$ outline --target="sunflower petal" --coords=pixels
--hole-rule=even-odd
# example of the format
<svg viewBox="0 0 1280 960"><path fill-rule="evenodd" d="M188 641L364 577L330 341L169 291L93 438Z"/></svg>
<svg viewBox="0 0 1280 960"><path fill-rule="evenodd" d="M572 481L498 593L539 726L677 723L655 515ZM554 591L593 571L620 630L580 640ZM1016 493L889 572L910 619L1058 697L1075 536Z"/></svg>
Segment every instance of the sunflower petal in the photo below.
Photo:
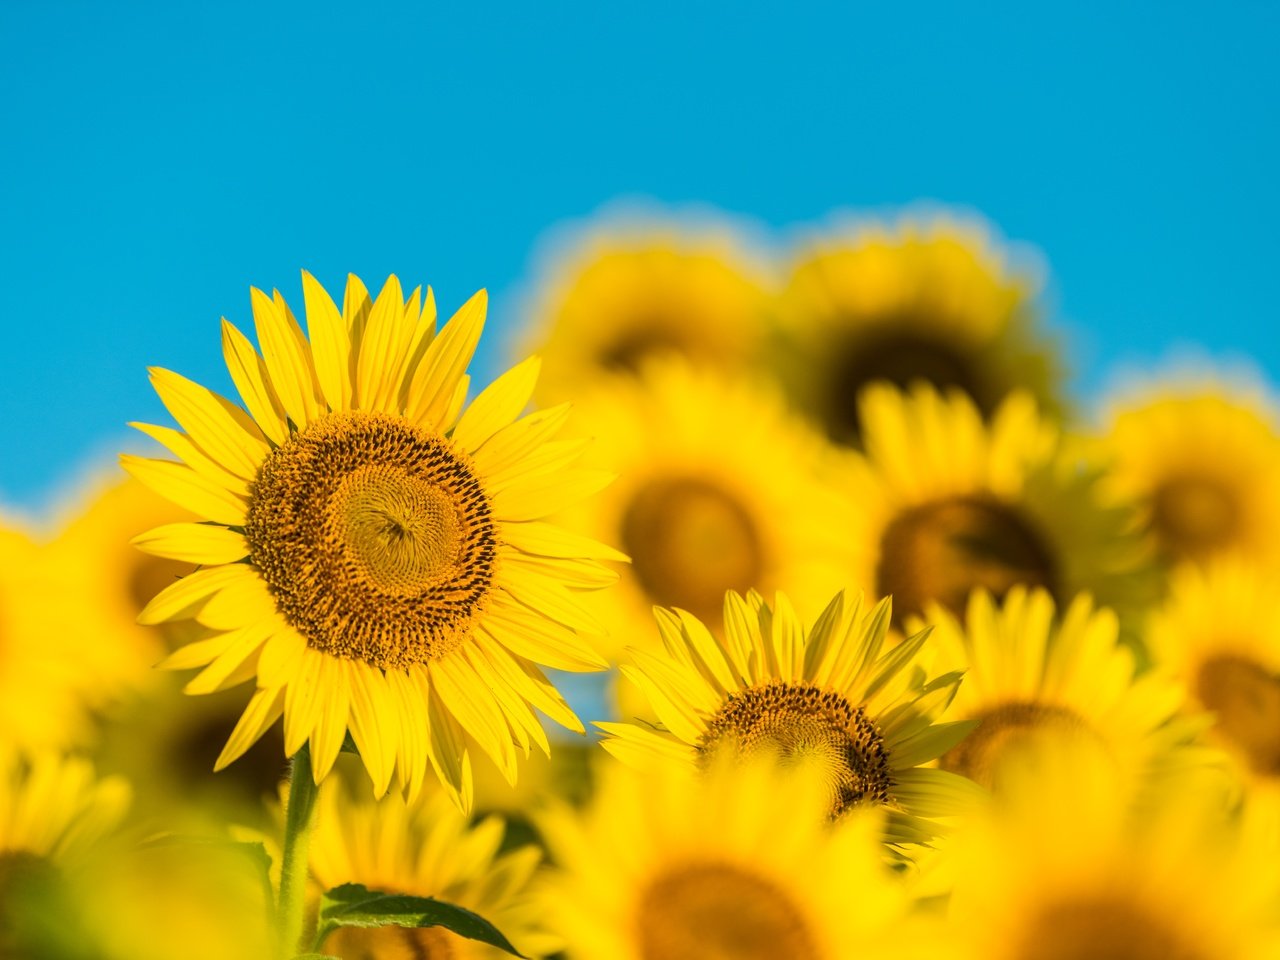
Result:
<svg viewBox="0 0 1280 960"><path fill-rule="evenodd" d="M331 411L350 409L351 389L349 373L350 341L347 324L333 300L319 282L308 271L302 271L302 277L305 311L312 356L321 391Z"/></svg>
<svg viewBox="0 0 1280 960"><path fill-rule="evenodd" d="M200 565L229 564L240 560L249 555L249 547L242 533L217 524L180 522L161 526L134 537L130 542L141 551L148 554Z"/></svg>
<svg viewBox="0 0 1280 960"><path fill-rule="evenodd" d="M536 357L530 357L501 375L475 399L463 415L451 438L469 452L473 452L499 430L515 421L528 404L541 369L541 360Z"/></svg>

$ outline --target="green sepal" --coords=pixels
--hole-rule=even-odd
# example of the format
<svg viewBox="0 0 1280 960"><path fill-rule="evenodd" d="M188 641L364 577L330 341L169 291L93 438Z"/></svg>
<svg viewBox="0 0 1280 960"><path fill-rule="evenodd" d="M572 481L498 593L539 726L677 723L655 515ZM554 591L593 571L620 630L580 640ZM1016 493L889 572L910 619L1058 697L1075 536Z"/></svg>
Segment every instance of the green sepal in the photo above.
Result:
<svg viewBox="0 0 1280 960"><path fill-rule="evenodd" d="M491 923L470 910L432 898L374 892L359 884L349 883L330 889L322 897L315 943L318 948L335 929L342 927L370 928L393 925L414 928L440 926L460 936L491 945L518 957L523 957Z"/></svg>

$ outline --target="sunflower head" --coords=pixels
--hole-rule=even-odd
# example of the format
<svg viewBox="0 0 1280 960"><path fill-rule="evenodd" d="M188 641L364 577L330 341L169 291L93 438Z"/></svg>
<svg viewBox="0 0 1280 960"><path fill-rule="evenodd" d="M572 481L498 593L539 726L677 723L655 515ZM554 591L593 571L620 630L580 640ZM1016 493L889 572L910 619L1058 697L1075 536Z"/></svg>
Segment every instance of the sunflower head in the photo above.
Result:
<svg viewBox="0 0 1280 960"><path fill-rule="evenodd" d="M871 806L889 809L889 837L896 841L919 841L937 829L926 820L958 811L972 793L972 784L953 774L920 766L952 748L973 727L973 722L933 723L955 692L958 672L929 679L917 659L926 641L927 631L886 650L891 604L886 600L865 611L860 599L850 605L838 594L809 629L803 626L783 593L771 607L756 592L745 595L726 594L724 638L714 637L700 621L681 610L657 610L663 648L659 653L633 649L621 672L644 693L661 723L657 731L635 724L597 724L609 735L604 748L622 759L642 766L666 759L703 767L721 753L747 757L762 752L785 762L818 768L827 787L829 813L836 817L855 807Z"/></svg>
<svg viewBox="0 0 1280 960"><path fill-rule="evenodd" d="M994 244L983 227L947 220L905 219L894 228L870 224L853 233L818 238L797 255L779 305L786 350L785 378L802 404L836 441L858 444L865 428L858 405L859 393L871 383L888 383L905 389L919 382L967 395L985 417L992 415L1004 397L1018 388L1031 392L1045 409L1057 409L1060 376L1051 348L1032 329L1036 283L1030 272L1010 265L1007 253Z"/></svg>
<svg viewBox="0 0 1280 960"><path fill-rule="evenodd" d="M485 296L477 294L437 333L433 293L405 295L393 276L376 299L352 276L341 311L315 279L303 274L308 337L281 296L252 291L260 353L233 325L223 322L224 355L244 408L173 373L155 369L152 382L181 429L140 426L179 457L179 462L124 457L130 473L206 521L171 524L141 538L150 554L198 563L201 568L160 592L140 614L143 624L191 619L205 634L165 661L172 668L204 667L187 686L188 693L209 693L252 680L255 692L217 763L220 768L238 757L283 715L286 755L310 741L317 782L326 775L349 731L379 792L394 780L416 793L429 763L465 806L470 801L472 749L485 753L514 781L517 753L548 745L531 705L573 728L582 728L540 670L543 664L576 671L604 666L584 638L599 629L577 603L580 592L610 580L597 560L614 552L539 520L604 485L609 475L576 466L583 442L554 440L567 410L522 415L537 379L538 361L527 360L498 379L466 408L467 368L484 322Z"/></svg>
<svg viewBox="0 0 1280 960"><path fill-rule="evenodd" d="M535 350L546 358L546 377L541 391L554 401L576 395L583 386L603 375L633 374L658 355L675 355L700 368L734 370L754 360L761 347L767 304L765 269L754 264L732 232L722 228L695 231L669 224L642 229L601 229L590 234L556 264L543 285L535 307L530 340Z"/></svg>

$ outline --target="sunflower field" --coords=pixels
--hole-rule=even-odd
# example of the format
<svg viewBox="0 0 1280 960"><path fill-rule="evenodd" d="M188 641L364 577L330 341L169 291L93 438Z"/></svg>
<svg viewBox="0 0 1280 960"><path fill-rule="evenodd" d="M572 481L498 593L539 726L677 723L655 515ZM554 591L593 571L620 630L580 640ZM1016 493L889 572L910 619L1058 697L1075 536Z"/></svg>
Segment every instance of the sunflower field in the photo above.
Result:
<svg viewBox="0 0 1280 960"><path fill-rule="evenodd" d="M1040 275L976 217L909 210L820 228L763 252L727 226L680 219L595 222L539 274L519 329L505 332L510 367L489 384L472 381L489 302L481 290L450 316L438 315L434 291L391 276L330 289L303 271L300 303L261 289L201 336L225 363L235 394L225 397L172 369L149 371L168 420L134 425L150 448L128 454L50 528L9 516L0 542L0 957L28 960L495 960L501 956L577 960L1256 960L1280 956L1280 410L1262 380L1169 364L1086 408L1063 388L1070 345L1049 333Z"/></svg>

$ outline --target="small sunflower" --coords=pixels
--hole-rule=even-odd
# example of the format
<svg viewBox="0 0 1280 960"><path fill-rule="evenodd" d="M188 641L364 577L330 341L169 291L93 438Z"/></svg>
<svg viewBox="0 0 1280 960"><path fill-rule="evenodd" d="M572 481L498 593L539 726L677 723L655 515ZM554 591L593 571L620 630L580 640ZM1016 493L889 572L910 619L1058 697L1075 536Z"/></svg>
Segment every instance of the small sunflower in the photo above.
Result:
<svg viewBox="0 0 1280 960"><path fill-rule="evenodd" d="M696 366L733 371L753 361L760 349L768 306L764 269L753 264L729 229L688 230L673 224L642 229L603 229L592 232L558 263L544 284L534 309L529 339L533 351L545 357L545 374L539 391L555 401L577 396L582 387L603 374L633 373L654 355L677 354Z"/></svg>
<svg viewBox="0 0 1280 960"><path fill-rule="evenodd" d="M968 780L944 771L922 767L956 745L975 724L971 722L934 723L956 690L959 673L927 681L916 659L928 636L927 631L885 651L891 604L887 599L865 612L860 599L848 607L839 593L807 631L783 593L771 609L756 592L744 597L730 591L724 599L725 638L717 640L700 621L682 610L656 610L663 651L630 650L632 663L621 667L624 676L643 692L661 722L658 729L627 723L597 723L609 736L602 745L621 760L642 765L674 761L690 765L706 764L720 750L747 756L760 751L775 752L786 762L811 761L823 771L828 789L828 812L835 817L856 806L881 806L888 809L887 839L894 843L926 841L939 831L934 819L959 813L974 789Z"/></svg>
<svg viewBox="0 0 1280 960"><path fill-rule="evenodd" d="M905 892L885 865L879 843L879 816L865 810L832 824L824 820L825 788L809 771L781 771L760 759L753 764L717 763L700 778L678 765L661 768L644 777L613 764L604 769L600 792L585 815L557 809L543 818L543 830L558 868L548 879L542 895L549 920L567 942L567 957L618 960L765 960L772 958L839 960L861 956L888 956L905 910Z"/></svg>
<svg viewBox="0 0 1280 960"><path fill-rule="evenodd" d="M798 401L837 441L857 444L865 427L857 401L860 393L868 384L886 381L904 389L919 381L966 394L986 418L992 416L1004 397L1016 390L1029 391L1044 411L1058 412L1060 375L1051 346L1034 330L1036 285L1030 275L1010 268L1006 255L979 226L940 218L932 221L906 219L893 229L871 224L854 233L818 238L798 254L778 306L788 362L782 373Z"/></svg>
<svg viewBox="0 0 1280 960"><path fill-rule="evenodd" d="M824 473L829 446L785 409L781 395L764 382L694 370L681 361L647 363L638 378L615 379L586 394L575 410L575 430L596 438L591 456L620 478L605 492L562 518L567 525L604 542L619 543L632 562L622 573L621 588L594 595L595 611L608 626L619 650L624 643L643 644L637 625L648 622L653 605L681 607L719 632L725 591L787 587L801 612L815 614L846 581L855 558L846 534L855 506Z"/></svg>
<svg viewBox="0 0 1280 960"><path fill-rule="evenodd" d="M866 456L852 455L848 484L861 508L852 537L861 547L855 583L894 599L895 626L922 612L931 600L961 615L974 588L985 588L999 599L1015 584L1045 588L1062 606L1082 591L1119 613L1127 636L1136 628L1132 620L1153 595L1151 570L1128 508L1102 497L1096 473L1080 470L1056 429L1042 418L1030 396L1020 392L1000 403L988 425L973 402L958 392L946 395L920 383L908 393L880 384L865 390L861 404Z"/></svg>
<svg viewBox="0 0 1280 960"><path fill-rule="evenodd" d="M464 412L468 365L483 326L486 298L478 293L436 334L434 298L415 290L407 303L394 276L373 302L358 279L350 277L342 311L314 279L303 273L309 340L281 296L252 291L261 352L224 320L224 355L248 411L170 371L153 370L153 385L184 431L140 425L179 456L180 462L124 456L132 475L208 522L170 524L141 538L150 553L200 564L202 568L161 591L142 612L143 624L192 618L208 635L176 651L165 663L175 669L203 667L186 692L209 693L254 679L256 690L216 764L220 769L238 758L283 714L286 755L310 741L316 782L325 778L349 730L379 794L394 780L412 794L421 788L428 762L464 806L471 802L471 751L479 747L514 781L517 753L547 742L531 704L567 727L583 728L540 669L594 670L605 666L583 637L597 628L579 607L575 593L608 550L539 520L603 486L611 477L574 466L584 444L552 439L566 417L566 407L521 417L537 377L537 359L522 362L483 391Z"/></svg>
<svg viewBox="0 0 1280 960"><path fill-rule="evenodd" d="M1043 737L1085 739L1099 746L1118 768L1142 779L1187 732L1168 726L1183 700L1182 688L1151 672L1136 678L1133 652L1118 644L1118 621L1112 611L1095 607L1088 595L1076 596L1059 621L1055 621L1055 603L1047 591L1014 586L999 607L984 589L971 594L963 622L948 610L931 603L925 619L935 628L928 644L937 669L964 671L964 679L943 717L979 721L976 731L941 757L939 765L992 788L1000 770Z"/></svg>
<svg viewBox="0 0 1280 960"><path fill-rule="evenodd" d="M1187 564L1174 572L1165 604L1151 616L1146 637L1154 662L1187 685L1190 706L1209 711L1216 719L1210 736L1236 759L1238 772L1255 787L1280 798L1280 602L1280 574L1260 568L1237 556L1223 555L1201 568Z"/></svg>
<svg viewBox="0 0 1280 960"><path fill-rule="evenodd" d="M1280 955L1280 922L1275 845L1258 845L1224 810L1223 796L1214 779L1192 775L1164 785L1136 806L1113 767L1088 750L1041 755L1038 763L1012 773L1008 795L957 849L949 923L931 955L938 960L1230 960L1273 960Z"/></svg>
<svg viewBox="0 0 1280 960"><path fill-rule="evenodd" d="M320 793L321 817L310 847L312 877L321 890L356 882L371 890L434 898L474 911L494 925L524 955L537 958L555 951L560 944L547 931L529 885L543 855L536 847L525 846L499 853L504 837L504 822L494 815L472 825L442 792L426 791L410 805L394 794L379 801L359 796L338 777L329 779ZM320 952L368 960L496 960L510 955L487 945L460 937L441 927L407 928L393 926L376 928L341 928L328 936Z"/></svg>
<svg viewBox="0 0 1280 960"><path fill-rule="evenodd" d="M1276 412L1265 400L1211 384L1169 383L1114 402L1099 444L1109 469L1109 482L1119 495L1131 498L1140 505L1146 526L1164 558L1172 562L1202 562L1218 553L1233 552L1280 566L1280 501L1274 493L1280 484L1280 431Z"/></svg>

